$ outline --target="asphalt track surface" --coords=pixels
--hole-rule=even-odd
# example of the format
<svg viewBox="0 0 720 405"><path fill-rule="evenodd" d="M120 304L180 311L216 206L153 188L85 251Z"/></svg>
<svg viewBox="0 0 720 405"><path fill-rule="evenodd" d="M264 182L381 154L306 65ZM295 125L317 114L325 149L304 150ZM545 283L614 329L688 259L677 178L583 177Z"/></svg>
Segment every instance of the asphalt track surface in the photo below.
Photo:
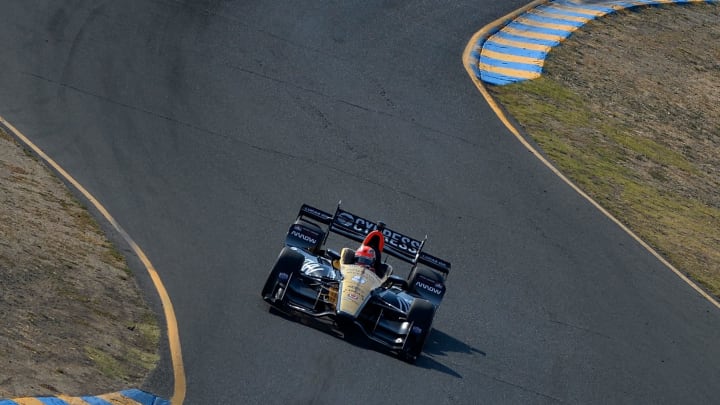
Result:
<svg viewBox="0 0 720 405"><path fill-rule="evenodd" d="M0 4L0 114L31 139L97 197L154 262L172 299L178 322L187 382L186 404L283 403L714 403L720 395L720 313L710 304L547 169L510 134L479 95L461 64L462 51L475 30L525 4L519 1L438 2L434 1L301 2L161 1L3 0ZM350 210L416 236L430 235L427 251L453 262L446 295L423 357L413 366L363 345L270 313L258 293L301 202L332 210L339 199ZM145 388L168 397L173 393L168 357Z"/></svg>

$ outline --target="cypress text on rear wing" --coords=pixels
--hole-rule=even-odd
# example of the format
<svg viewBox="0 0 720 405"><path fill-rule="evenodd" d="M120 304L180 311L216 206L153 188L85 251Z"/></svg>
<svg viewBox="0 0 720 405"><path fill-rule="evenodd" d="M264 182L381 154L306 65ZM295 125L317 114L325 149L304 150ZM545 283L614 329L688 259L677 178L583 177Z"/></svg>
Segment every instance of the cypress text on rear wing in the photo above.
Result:
<svg viewBox="0 0 720 405"><path fill-rule="evenodd" d="M374 222L344 210L338 204L334 215L303 203L297 218L308 218L328 226L329 231L359 242L362 242L367 234L375 230L379 230L383 233L385 240L383 252L413 265L422 264L440 272L447 276L451 268L452 263L421 251L428 237L421 241L387 228L383 222Z"/></svg>

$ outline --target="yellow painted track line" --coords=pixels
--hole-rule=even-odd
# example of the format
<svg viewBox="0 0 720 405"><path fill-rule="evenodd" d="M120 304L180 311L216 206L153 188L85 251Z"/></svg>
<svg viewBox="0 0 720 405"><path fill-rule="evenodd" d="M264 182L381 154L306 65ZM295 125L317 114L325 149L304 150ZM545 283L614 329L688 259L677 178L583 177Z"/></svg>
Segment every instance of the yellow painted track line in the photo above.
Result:
<svg viewBox="0 0 720 405"><path fill-rule="evenodd" d="M159 295L164 311L166 322L170 353L173 367L174 381L174 393L170 403L174 405L181 405L184 401L186 390L186 383L177 322L171 300L155 268L143 251L117 222L99 201L67 172L17 129L0 115L0 123L6 127L23 143L39 156L67 181L75 187L101 214L126 241L144 265Z"/></svg>
<svg viewBox="0 0 720 405"><path fill-rule="evenodd" d="M63 395L58 395L57 398L65 402L69 405L90 405L89 403L80 398L76 397L71 397Z"/></svg>
<svg viewBox="0 0 720 405"><path fill-rule="evenodd" d="M97 396L97 397L106 401L114 405L142 405L142 404L124 396L118 392L114 392L116 393L111 393ZM175 403L173 400L173 404Z"/></svg>
<svg viewBox="0 0 720 405"><path fill-rule="evenodd" d="M552 18L575 22L586 23L592 20L592 18L588 17L569 16L564 14L556 13L552 12L551 9L547 9L543 10L532 10L528 12L539 16Z"/></svg>
<svg viewBox="0 0 720 405"><path fill-rule="evenodd" d="M571 31L575 31L578 27L569 23L568 24L548 23L537 21L524 17L519 17L514 21L521 23L525 25L539 28L543 28L556 30Z"/></svg>
<svg viewBox="0 0 720 405"><path fill-rule="evenodd" d="M27 398L23 398L13 399L13 402L17 403L19 405L44 405L44 403L38 399L33 397L29 397Z"/></svg>
<svg viewBox="0 0 720 405"><path fill-rule="evenodd" d="M520 63L537 65L542 67L544 64L544 59L540 59L529 57L513 55L494 51L486 49L482 49L482 55L491 58L508 62Z"/></svg>
<svg viewBox="0 0 720 405"><path fill-rule="evenodd" d="M541 76L541 72L533 72L524 70L494 66L483 63L479 63L478 66L487 72L497 73L499 74L526 79L528 80L537 78Z"/></svg>
<svg viewBox="0 0 720 405"><path fill-rule="evenodd" d="M462 62L471 80L499 119L523 146L532 153L535 157L564 182L613 222L669 269L715 307L720 309L720 303L691 280L664 258L654 249L576 185L543 156L523 137L518 129L513 125L494 99L487 90L481 81L475 74L471 66L475 62L471 56L480 38L486 37L496 28L526 11L548 1L549 0L535 0L527 5L496 20L482 28L472 36L463 53Z"/></svg>
<svg viewBox="0 0 720 405"><path fill-rule="evenodd" d="M607 14L607 12L598 10L579 7L566 6L558 4L552 4L552 8L579 13L591 16L599 17L603 16Z"/></svg>
<svg viewBox="0 0 720 405"><path fill-rule="evenodd" d="M495 36L491 38L486 42L490 42L508 46L531 50L540 51L547 53L551 51L552 47L547 45L535 44L527 42L517 41L505 38Z"/></svg>
<svg viewBox="0 0 720 405"><path fill-rule="evenodd" d="M532 39L541 39L560 42L564 40L565 36L560 35L540 33L532 31L519 29L507 26L509 27L503 27L502 32L508 33L517 36Z"/></svg>

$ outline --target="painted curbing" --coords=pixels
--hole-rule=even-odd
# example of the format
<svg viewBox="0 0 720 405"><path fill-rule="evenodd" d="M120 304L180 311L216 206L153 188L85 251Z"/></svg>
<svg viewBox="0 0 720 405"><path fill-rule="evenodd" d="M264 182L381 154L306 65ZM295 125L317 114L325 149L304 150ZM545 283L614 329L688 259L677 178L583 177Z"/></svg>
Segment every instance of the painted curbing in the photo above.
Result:
<svg viewBox="0 0 720 405"><path fill-rule="evenodd" d="M12 399L0 399L0 405L169 405L170 401L138 389L131 389L123 391L96 396L70 397L66 396L44 397L29 397Z"/></svg>
<svg viewBox="0 0 720 405"><path fill-rule="evenodd" d="M551 50L588 22L620 10L669 4L718 3L718 0L636 0L632 1L610 0L555 0L542 2L506 21L500 21L498 25L485 36L480 37L471 55L472 68L478 78L484 82L495 85L504 85L534 79L541 76L545 60Z"/></svg>
<svg viewBox="0 0 720 405"><path fill-rule="evenodd" d="M463 65L471 80L490 107L494 111L498 118L518 141L544 165L560 179L609 219L670 270L679 278L715 307L720 309L720 302L691 280L682 272L676 268L647 243L639 237L569 179L558 169L526 139L514 125L489 92L481 80L477 63L483 44L487 38L496 33L505 25L520 15L542 4L549 3L549 0L535 0L525 6L488 24L473 35L466 46L462 58ZM709 3L717 3L716 0Z"/></svg>

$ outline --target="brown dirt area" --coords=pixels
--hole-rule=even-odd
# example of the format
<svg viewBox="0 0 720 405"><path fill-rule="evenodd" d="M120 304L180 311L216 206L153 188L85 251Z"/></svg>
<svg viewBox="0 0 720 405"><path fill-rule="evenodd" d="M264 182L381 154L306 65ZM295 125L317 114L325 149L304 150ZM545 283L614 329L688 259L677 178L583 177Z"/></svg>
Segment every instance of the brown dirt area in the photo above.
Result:
<svg viewBox="0 0 720 405"><path fill-rule="evenodd" d="M0 132L0 318L2 322L0 335L0 398L7 398L38 395L95 395L139 386L157 363L159 330L155 316L148 308L124 259L108 241L93 218L73 197L63 183L40 162L26 153L4 132Z"/></svg>
<svg viewBox="0 0 720 405"><path fill-rule="evenodd" d="M573 67L568 58L575 59L576 64L585 65L577 76L570 76L567 70L557 70L556 77L561 77L571 88L581 88L580 82L588 83L580 94L587 95L593 108L626 121L634 137L650 139L675 153L692 166L685 168L681 165L641 156L622 162L645 182L687 201L697 201L701 207L710 209L703 220L715 225L701 232L681 234L672 251L693 248L690 238L704 245L702 257L684 259L681 266L694 268L695 275L708 271L720 276L720 235L710 232L719 230L720 188L720 5L697 5L647 9L640 13L627 13L599 24L591 33L578 35L574 49L580 57L574 57L572 50L559 55L556 64ZM608 44L613 39L619 43L610 53ZM581 48L592 48L592 53L586 58ZM714 285L714 292L718 294L720 285ZM631 68L618 68L621 64ZM598 78L590 82L591 75Z"/></svg>
<svg viewBox="0 0 720 405"><path fill-rule="evenodd" d="M621 117L632 130L632 136L650 138L680 154L709 176L697 176L687 172L655 174L663 169L642 158L623 163L642 175L644 181L674 190L686 196L700 199L709 205L720 208L720 82L720 6L696 5L643 9L639 12L626 12L605 18L588 26L588 30L578 32L567 46L561 47L552 55L550 76L562 82L585 98L593 110L616 118Z"/></svg>

